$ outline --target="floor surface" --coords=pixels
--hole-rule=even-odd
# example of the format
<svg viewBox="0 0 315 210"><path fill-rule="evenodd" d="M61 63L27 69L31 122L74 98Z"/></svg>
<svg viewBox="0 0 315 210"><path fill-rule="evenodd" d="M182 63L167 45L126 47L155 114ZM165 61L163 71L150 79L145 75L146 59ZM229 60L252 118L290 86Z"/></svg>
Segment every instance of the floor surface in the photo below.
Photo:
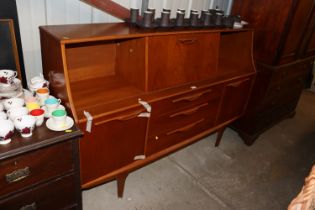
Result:
<svg viewBox="0 0 315 210"><path fill-rule="evenodd" d="M244 145L239 136L232 129L226 129L219 147L214 147L215 135L209 136L194 144L134 172L127 177L123 199L117 199L116 182L113 181L83 192L83 210L221 210L229 209L242 210L282 210L286 209L290 201L300 190L306 177L315 161L315 93L306 90L301 98L294 118L285 120L270 129L260 136L258 140L250 147Z"/></svg>

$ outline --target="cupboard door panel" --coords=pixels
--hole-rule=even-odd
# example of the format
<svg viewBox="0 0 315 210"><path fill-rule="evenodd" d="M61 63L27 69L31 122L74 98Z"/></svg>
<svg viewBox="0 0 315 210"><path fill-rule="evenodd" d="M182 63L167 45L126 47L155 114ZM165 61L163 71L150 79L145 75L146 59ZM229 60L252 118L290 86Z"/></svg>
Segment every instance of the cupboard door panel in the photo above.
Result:
<svg viewBox="0 0 315 210"><path fill-rule="evenodd" d="M135 156L144 154L144 145L148 118L144 117L137 117L140 113L144 112L143 108L137 108L115 114L98 119L93 120L94 125L93 125L91 134L86 132L80 143L81 173L82 184L86 183L133 162ZM85 123L80 125L82 131L85 127Z"/></svg>
<svg viewBox="0 0 315 210"><path fill-rule="evenodd" d="M218 59L219 41L220 37L219 33L201 34L195 33L197 34L184 34L149 37L148 54L148 67L150 70L148 74L148 90L154 90L160 89L195 81L202 80L216 76Z"/></svg>
<svg viewBox="0 0 315 210"><path fill-rule="evenodd" d="M251 87L252 80L249 78L244 78L246 79L242 79L226 84L223 95L222 103L218 121L218 123L223 123L236 117L241 115L245 109L249 95Z"/></svg>

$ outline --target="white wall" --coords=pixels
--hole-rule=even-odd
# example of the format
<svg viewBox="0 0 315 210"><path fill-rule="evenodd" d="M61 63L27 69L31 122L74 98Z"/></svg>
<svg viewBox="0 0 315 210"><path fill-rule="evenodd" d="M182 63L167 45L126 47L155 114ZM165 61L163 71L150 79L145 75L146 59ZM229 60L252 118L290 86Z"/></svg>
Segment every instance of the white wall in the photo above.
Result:
<svg viewBox="0 0 315 210"><path fill-rule="evenodd" d="M69 24L80 23L111 22L120 22L120 20L88 5L78 0L16 0L18 13L24 61L27 80L41 73L42 71L40 45L38 27L42 25ZM225 9L229 0L150 0L149 7L157 8L156 9L158 15L164 6L172 10L172 16L175 17L175 11L179 8L183 8L187 10L194 9L198 10L207 9L211 7L214 8L217 6L220 8ZM130 0L114 0L118 3L129 9Z"/></svg>

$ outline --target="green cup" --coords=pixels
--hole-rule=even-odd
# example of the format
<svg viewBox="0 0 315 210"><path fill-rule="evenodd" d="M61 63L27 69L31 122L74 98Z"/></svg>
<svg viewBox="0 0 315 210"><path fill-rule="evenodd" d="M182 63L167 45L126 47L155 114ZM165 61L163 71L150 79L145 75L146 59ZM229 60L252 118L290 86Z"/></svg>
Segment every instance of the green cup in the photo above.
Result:
<svg viewBox="0 0 315 210"><path fill-rule="evenodd" d="M66 122L66 120L67 114L65 110L57 109L52 112L52 118L54 122L56 128L61 128L65 126Z"/></svg>

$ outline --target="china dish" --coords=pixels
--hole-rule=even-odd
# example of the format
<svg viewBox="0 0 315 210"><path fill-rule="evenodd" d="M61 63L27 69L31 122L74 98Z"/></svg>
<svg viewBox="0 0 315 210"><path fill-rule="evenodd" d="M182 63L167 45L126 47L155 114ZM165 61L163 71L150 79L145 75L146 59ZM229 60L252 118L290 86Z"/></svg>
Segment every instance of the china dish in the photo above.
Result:
<svg viewBox="0 0 315 210"><path fill-rule="evenodd" d="M46 125L48 129L55 131L63 131L69 129L74 125L74 121L71 117L67 116L66 119L65 125L61 127L56 127L54 120L51 118L50 118L46 121Z"/></svg>

